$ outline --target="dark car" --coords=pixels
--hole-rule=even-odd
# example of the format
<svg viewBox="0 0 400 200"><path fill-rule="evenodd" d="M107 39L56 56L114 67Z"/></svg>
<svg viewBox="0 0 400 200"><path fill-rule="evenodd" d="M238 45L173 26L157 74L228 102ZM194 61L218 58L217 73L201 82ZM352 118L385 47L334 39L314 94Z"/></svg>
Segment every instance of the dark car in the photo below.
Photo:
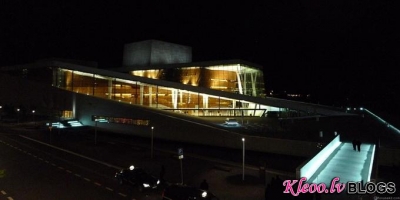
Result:
<svg viewBox="0 0 400 200"><path fill-rule="evenodd" d="M215 195L208 191L202 190L198 188L190 186L177 184L172 184L164 189L162 196L163 200L218 200L218 199Z"/></svg>
<svg viewBox="0 0 400 200"><path fill-rule="evenodd" d="M127 169L123 169L115 174L115 179L116 177L120 185L121 184L129 184L133 186L138 188L139 191L141 191L153 189L157 189L157 188L160 183L158 179L151 175L147 173L144 169L140 168L136 168L132 166L131 167Z"/></svg>

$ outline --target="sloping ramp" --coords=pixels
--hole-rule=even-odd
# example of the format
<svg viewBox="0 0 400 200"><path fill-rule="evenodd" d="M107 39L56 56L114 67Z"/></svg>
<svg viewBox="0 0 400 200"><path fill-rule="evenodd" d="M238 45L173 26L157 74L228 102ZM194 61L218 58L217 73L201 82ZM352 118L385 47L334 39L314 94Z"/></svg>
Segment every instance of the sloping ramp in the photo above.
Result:
<svg viewBox="0 0 400 200"><path fill-rule="evenodd" d="M339 177L341 183L347 183L348 181L352 181L357 182L361 181L365 182L370 181L370 177L371 175L373 158L375 149L375 145L367 144L362 144L359 152L353 150L353 147L351 143L344 143L342 142L332 153L313 175L308 182L319 183L324 183L329 186L331 182L334 177Z"/></svg>

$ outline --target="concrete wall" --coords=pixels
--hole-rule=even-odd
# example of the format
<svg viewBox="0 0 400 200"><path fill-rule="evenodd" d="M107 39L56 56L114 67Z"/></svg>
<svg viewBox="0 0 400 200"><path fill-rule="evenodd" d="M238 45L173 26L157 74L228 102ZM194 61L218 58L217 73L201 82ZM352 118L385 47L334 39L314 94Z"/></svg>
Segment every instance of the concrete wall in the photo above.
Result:
<svg viewBox="0 0 400 200"><path fill-rule="evenodd" d="M154 40L147 40L145 41L137 42L124 45L123 60L123 67L140 66L146 66L162 64L184 63L188 63L192 62L192 48L187 46L175 44Z"/></svg>
<svg viewBox="0 0 400 200"><path fill-rule="evenodd" d="M170 112L157 110L149 108L142 108L134 105L124 104L117 102L111 102L103 99L77 94L77 116L82 123L94 126L94 122L91 119L92 115L98 115L118 117L123 117L135 119L146 119L150 120L150 126L138 126L108 123L98 123L98 128L113 130L121 133L139 135L137 136L151 137L151 126L155 126L154 133L154 137L162 139L201 144L239 149L242 149L242 137L246 137L246 150L252 150L256 151L290 155L303 156L307 157L314 155L318 152L317 143L313 142L290 140L251 136L244 136L235 132L231 129L225 129L219 126L195 117L187 116L183 119L181 115Z"/></svg>

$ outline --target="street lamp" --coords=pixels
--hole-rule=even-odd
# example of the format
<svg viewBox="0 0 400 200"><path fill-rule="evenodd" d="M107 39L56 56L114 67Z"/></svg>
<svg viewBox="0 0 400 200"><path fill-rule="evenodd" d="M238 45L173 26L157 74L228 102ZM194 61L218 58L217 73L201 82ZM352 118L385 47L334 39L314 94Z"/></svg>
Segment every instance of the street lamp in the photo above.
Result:
<svg viewBox="0 0 400 200"><path fill-rule="evenodd" d="M18 119L17 117L17 122L19 125L19 113L20 109L18 107L17 109L17 113L18 117L17 115Z"/></svg>
<svg viewBox="0 0 400 200"><path fill-rule="evenodd" d="M95 123L95 145L97 145L97 125L98 121L96 118Z"/></svg>
<svg viewBox="0 0 400 200"><path fill-rule="evenodd" d="M32 110L33 120L34 126L35 124L35 110Z"/></svg>
<svg viewBox="0 0 400 200"><path fill-rule="evenodd" d="M153 140L154 130L154 126L152 126L151 129L151 158L153 158Z"/></svg>
<svg viewBox="0 0 400 200"><path fill-rule="evenodd" d="M244 182L245 176L245 138L242 138L243 148L243 166L242 179Z"/></svg>

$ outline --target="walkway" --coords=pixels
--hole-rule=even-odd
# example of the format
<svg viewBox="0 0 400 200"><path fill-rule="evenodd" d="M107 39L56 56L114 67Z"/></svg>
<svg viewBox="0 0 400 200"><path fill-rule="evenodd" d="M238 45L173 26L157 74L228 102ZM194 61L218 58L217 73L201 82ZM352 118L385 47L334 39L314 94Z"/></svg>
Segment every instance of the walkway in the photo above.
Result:
<svg viewBox="0 0 400 200"><path fill-rule="evenodd" d="M310 179L310 182L317 183L324 183L329 186L331 182L334 177L339 177L341 183L346 183L350 181L354 181L357 182L363 180L364 182L369 181L372 166L371 162L373 159L375 149L375 145L367 144L361 144L361 152L354 151L351 143L341 143L337 148L331 155L319 168Z"/></svg>

